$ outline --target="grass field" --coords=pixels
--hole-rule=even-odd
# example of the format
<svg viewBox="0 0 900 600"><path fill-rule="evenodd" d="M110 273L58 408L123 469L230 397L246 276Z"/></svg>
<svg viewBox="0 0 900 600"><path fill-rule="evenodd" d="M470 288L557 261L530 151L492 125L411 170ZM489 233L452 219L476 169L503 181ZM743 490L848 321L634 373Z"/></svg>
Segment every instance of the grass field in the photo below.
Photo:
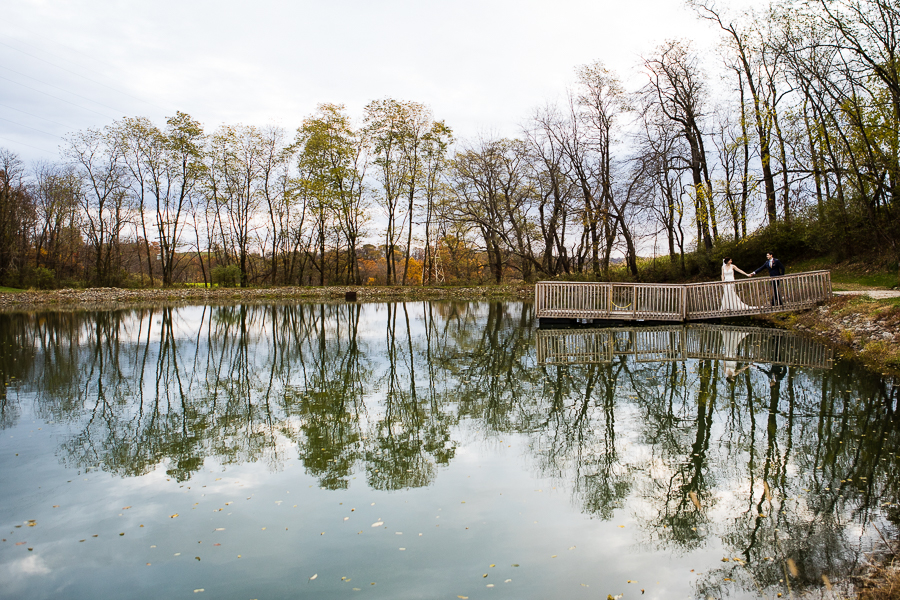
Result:
<svg viewBox="0 0 900 600"><path fill-rule="evenodd" d="M900 277L896 268L891 269L886 266L868 263L831 263L827 259L819 258L788 265L788 273L818 270L830 270L833 286L836 291L864 289L892 289L900 286Z"/></svg>
<svg viewBox="0 0 900 600"><path fill-rule="evenodd" d="M0 286L0 293L11 293L22 292L26 290L24 290L15 288L5 287Z"/></svg>

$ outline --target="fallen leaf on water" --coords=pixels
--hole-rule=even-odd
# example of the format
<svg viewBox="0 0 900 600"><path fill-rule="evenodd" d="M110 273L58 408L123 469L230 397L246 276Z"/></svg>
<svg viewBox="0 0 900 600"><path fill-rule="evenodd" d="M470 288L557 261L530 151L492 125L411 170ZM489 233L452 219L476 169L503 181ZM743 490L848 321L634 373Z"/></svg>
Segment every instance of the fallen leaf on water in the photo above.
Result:
<svg viewBox="0 0 900 600"><path fill-rule="evenodd" d="M343 519L344 521L349 520L349 517L344 517Z"/></svg>
<svg viewBox="0 0 900 600"><path fill-rule="evenodd" d="M626 526L622 525L617 526L620 528L624 528Z"/></svg>
<svg viewBox="0 0 900 600"><path fill-rule="evenodd" d="M28 542L22 541L24 542L19 542L14 545L18 546L23 545L27 543Z"/></svg>
<svg viewBox="0 0 900 600"><path fill-rule="evenodd" d="M507 579L503 582L505 583L509 583L513 580L509 579Z"/></svg>
<svg viewBox="0 0 900 600"><path fill-rule="evenodd" d="M131 508L131 506L126 506L121 509L123 510L127 510Z"/></svg>
<svg viewBox="0 0 900 600"><path fill-rule="evenodd" d="M491 568L493 568L497 565L493 564L490 564L489 567Z"/></svg>
<svg viewBox="0 0 900 600"><path fill-rule="evenodd" d="M632 580L627 580L627 583L631 584L632 583L637 583L636 581Z"/></svg>
<svg viewBox="0 0 900 600"><path fill-rule="evenodd" d="M574 546L572 546L567 549L572 550L576 548L577 547L573 545Z"/></svg>
<svg viewBox="0 0 900 600"><path fill-rule="evenodd" d="M701 505L699 499L697 495L694 491L690 491L689 494L690 498L692 502L698 510L701 510Z"/></svg>
<svg viewBox="0 0 900 600"><path fill-rule="evenodd" d="M315 574L309 578L310 581L315 580L317 578L317 574Z"/></svg>
<svg viewBox="0 0 900 600"><path fill-rule="evenodd" d="M57 508L61 506L59 505L53 505L53 508Z"/></svg>
<svg viewBox="0 0 900 600"><path fill-rule="evenodd" d="M468 596L458 595L457 597L462 600L468 600Z"/></svg>
<svg viewBox="0 0 900 600"><path fill-rule="evenodd" d="M494 586L494 584L487 584L486 587L491 588L495 587Z"/></svg>
<svg viewBox="0 0 900 600"><path fill-rule="evenodd" d="M221 546L221 544L219 543L215 543L212 545L217 546Z"/></svg>
<svg viewBox="0 0 900 600"><path fill-rule="evenodd" d="M796 578L799 572L797 567L793 559L789 558L788 557L787 562L788 569L791 575Z"/></svg>
<svg viewBox="0 0 900 600"><path fill-rule="evenodd" d="M383 521L377 521L370 526L373 527L383 526Z"/></svg>
<svg viewBox="0 0 900 600"><path fill-rule="evenodd" d="M151 566L151 563L148 562L147 564L146 562L146 566Z"/></svg>
<svg viewBox="0 0 900 600"><path fill-rule="evenodd" d="M118 534L121 536L123 536L126 534L123 532Z"/></svg>
<svg viewBox="0 0 900 600"><path fill-rule="evenodd" d="M175 518L179 516L179 515L180 514L176 513L172 515L170 515L170 518Z"/></svg>
<svg viewBox="0 0 900 600"><path fill-rule="evenodd" d="M514 567L519 567L520 565L516 563L515 563L510 566Z"/></svg>
<svg viewBox="0 0 900 600"><path fill-rule="evenodd" d="M202 588L198 588L200 589L194 589L193 592L196 593L204 592L206 590Z"/></svg>
<svg viewBox="0 0 900 600"><path fill-rule="evenodd" d="M197 561L201 561L201 558L199 556L195 556L195 558Z"/></svg>

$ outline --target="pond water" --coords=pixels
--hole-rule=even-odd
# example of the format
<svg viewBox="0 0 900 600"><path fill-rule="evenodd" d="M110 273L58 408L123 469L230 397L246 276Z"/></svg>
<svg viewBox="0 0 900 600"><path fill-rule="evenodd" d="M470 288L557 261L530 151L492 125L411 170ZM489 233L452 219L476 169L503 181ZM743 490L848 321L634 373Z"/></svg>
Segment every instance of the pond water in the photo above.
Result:
<svg viewBox="0 0 900 600"><path fill-rule="evenodd" d="M821 592L825 576L836 583L864 567L865 554L898 532L898 389L892 382L831 355L825 347L788 333L727 326L555 331L537 330L532 303L421 303L198 306L0 314L0 475L0 598L471 598L745 598Z"/></svg>

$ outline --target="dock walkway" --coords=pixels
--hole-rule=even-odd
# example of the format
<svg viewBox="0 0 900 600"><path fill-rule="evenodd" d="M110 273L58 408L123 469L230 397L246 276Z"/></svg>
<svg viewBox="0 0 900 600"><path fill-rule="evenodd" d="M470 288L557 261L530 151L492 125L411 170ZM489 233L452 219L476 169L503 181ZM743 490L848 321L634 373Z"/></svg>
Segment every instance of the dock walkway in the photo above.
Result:
<svg viewBox="0 0 900 600"><path fill-rule="evenodd" d="M768 314L806 309L832 297L830 271L813 271L776 277L755 277L732 282L709 282L686 284L621 283L605 282L538 282L535 289L536 317L542 320L575 320L586 322L611 320L680 322L738 316Z"/></svg>

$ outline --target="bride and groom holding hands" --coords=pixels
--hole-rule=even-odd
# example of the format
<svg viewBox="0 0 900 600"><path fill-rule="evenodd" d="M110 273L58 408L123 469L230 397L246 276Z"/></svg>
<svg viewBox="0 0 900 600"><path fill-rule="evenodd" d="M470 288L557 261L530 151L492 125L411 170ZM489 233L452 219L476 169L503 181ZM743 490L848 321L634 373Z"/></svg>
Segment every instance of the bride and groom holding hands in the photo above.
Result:
<svg viewBox="0 0 900 600"><path fill-rule="evenodd" d="M783 264L769 252L766 256L766 262L750 274L745 272L733 264L732 259L728 257L723 259L722 270L722 282L733 282L735 278L735 271L751 278L765 268L771 277L784 275L785 269ZM747 310L755 307L745 304L736 293L733 286L726 286L721 304L721 310ZM772 297L771 302L773 306L783 304L777 280L772 282Z"/></svg>

